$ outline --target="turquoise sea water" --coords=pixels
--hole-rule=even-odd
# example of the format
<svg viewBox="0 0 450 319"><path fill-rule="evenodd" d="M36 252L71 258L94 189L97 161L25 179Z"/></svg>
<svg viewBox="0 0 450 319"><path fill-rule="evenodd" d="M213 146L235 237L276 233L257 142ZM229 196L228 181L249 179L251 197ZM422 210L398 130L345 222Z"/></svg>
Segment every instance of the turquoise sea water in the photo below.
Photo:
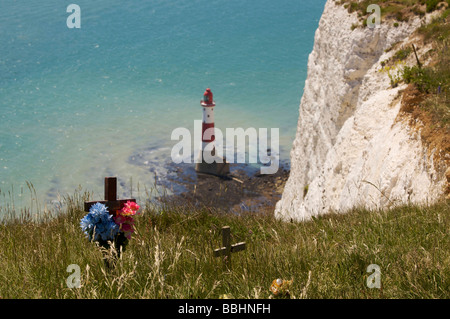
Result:
<svg viewBox="0 0 450 319"><path fill-rule="evenodd" d="M228 127L280 128L280 160L287 163L298 120L298 109L306 77L307 62L325 0L234 1L179 0L125 1L107 0L66 2L59 0L43 0L38 2L0 0L0 192L0 204L13 193L15 205L25 205L30 196L25 196L28 182L34 186L39 201L43 204L57 200L58 195L72 194L79 185L99 198L103 198L103 177L116 175L120 180L119 194L130 195L130 185L152 185L155 173L163 179L172 146L177 142L171 140L171 131L180 126L193 130L195 120L201 120L202 112L199 102L206 87L211 87L216 103L215 126L224 130ZM66 6L74 2L81 7L81 29L68 29Z"/></svg>

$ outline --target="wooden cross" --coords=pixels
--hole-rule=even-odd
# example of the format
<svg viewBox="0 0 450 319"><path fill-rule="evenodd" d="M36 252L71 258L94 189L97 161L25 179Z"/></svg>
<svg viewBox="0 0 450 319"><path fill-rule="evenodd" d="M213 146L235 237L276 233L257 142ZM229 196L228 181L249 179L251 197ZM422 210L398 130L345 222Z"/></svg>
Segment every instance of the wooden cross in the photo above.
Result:
<svg viewBox="0 0 450 319"><path fill-rule="evenodd" d="M115 216L117 211L123 208L124 204L128 201L135 202L137 201L134 199L117 199L117 177L105 177L105 200L101 201L92 201L84 202L84 209L87 213L93 205L97 203L101 203L108 207L109 211L111 215Z"/></svg>
<svg viewBox="0 0 450 319"><path fill-rule="evenodd" d="M226 226L222 228L222 243L223 247L214 250L214 257L217 257L224 256L224 262L226 267L227 267L232 264L231 263L231 253L233 253L241 251L246 249L246 243L244 242L240 242L236 244L232 245L231 246L230 230L230 226Z"/></svg>

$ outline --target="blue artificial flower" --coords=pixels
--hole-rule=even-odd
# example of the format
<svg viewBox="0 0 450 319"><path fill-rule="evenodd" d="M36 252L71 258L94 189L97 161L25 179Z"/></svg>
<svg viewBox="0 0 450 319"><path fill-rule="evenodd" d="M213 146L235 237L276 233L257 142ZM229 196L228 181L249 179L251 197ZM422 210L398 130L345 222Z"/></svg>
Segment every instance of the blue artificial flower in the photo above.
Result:
<svg viewBox="0 0 450 319"><path fill-rule="evenodd" d="M95 203L90 209L89 213L81 219L80 225L83 231L89 239L89 241L97 241L101 240L105 241L110 240L112 241L119 231L119 227L114 221L112 217L109 213L105 205L100 203Z"/></svg>

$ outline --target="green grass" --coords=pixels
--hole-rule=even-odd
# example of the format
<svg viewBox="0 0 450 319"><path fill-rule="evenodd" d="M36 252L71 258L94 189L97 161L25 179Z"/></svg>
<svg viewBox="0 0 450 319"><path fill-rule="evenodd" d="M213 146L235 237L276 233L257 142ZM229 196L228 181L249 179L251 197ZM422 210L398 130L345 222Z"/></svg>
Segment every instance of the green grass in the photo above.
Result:
<svg viewBox="0 0 450 319"><path fill-rule="evenodd" d="M431 12L435 10L436 10L438 3L442 2L440 1L442 0L427 0L425 1L426 7L426 12Z"/></svg>
<svg viewBox="0 0 450 319"><path fill-rule="evenodd" d="M85 214L81 208L88 195L77 194L66 200L65 208L55 217L38 222L26 217L20 219L8 218L0 226L0 297L5 298L217 298L225 294L234 298L270 298L269 287L275 278L294 280L290 290L291 298L449 298L450 272L450 202L445 202L429 207L405 206L386 211L371 211L356 209L345 214L329 214L304 223L278 221L269 213L234 215L210 210L169 205L145 207L142 214L136 218L136 233L114 269L106 269L100 249L86 239L80 230L79 221ZM247 250L232 255L231 269L224 269L221 258L213 258L213 250L221 246L221 226L231 226L232 243L243 241L247 242ZM381 289L366 287L367 268L372 263L381 267ZM70 274L66 269L72 263L81 267L81 288L68 288L65 281Z"/></svg>
<svg viewBox="0 0 450 319"><path fill-rule="evenodd" d="M376 1L370 0L362 0L358 1L352 0L336 0L337 4L342 5L347 9L350 14L356 12L363 27L367 26L367 19L372 12L367 12L368 6L372 4L379 4L381 11L381 15L382 21L393 20L394 22L393 26L398 28L400 22L408 21L410 15L423 16L426 12L430 13L440 8L439 2L447 2L450 6L450 0L441 1L437 0L380 0ZM356 27L352 26L352 30Z"/></svg>
<svg viewBox="0 0 450 319"><path fill-rule="evenodd" d="M393 57L393 61L401 61L405 60L412 52L414 50L410 47L405 47L407 48L402 48L395 53Z"/></svg>
<svg viewBox="0 0 450 319"><path fill-rule="evenodd" d="M423 35L426 42L435 41L442 43L449 39L450 34L450 30L448 18L450 14L450 6L442 14L442 15L436 18L428 24L424 25L419 28L419 33Z"/></svg>

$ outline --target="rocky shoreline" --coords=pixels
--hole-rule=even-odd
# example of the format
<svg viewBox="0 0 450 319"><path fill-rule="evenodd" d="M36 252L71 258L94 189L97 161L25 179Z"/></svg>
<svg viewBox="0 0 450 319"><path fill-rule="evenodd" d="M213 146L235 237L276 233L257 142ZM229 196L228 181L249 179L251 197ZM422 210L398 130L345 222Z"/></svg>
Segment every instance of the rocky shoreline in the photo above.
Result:
<svg viewBox="0 0 450 319"><path fill-rule="evenodd" d="M289 170L288 165L280 166L279 170L274 174L260 174L259 168L244 164L232 164L229 176L224 178L211 175L201 174L197 174L192 165L180 166L176 166L176 178L169 180L170 185L182 186L184 190L180 192L163 198L158 198L163 202L169 202L177 204L191 205L195 207L208 207L217 210L230 213L273 211L276 203L280 200L284 187L289 175Z"/></svg>

